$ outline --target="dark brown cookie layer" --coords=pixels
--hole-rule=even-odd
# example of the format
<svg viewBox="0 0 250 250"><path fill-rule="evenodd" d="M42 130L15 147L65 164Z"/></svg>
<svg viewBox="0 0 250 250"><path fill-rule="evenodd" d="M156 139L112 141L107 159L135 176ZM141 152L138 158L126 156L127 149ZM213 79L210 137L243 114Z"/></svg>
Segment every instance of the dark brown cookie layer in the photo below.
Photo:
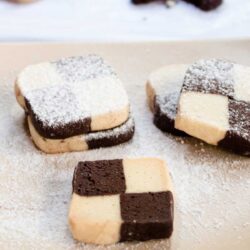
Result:
<svg viewBox="0 0 250 250"><path fill-rule="evenodd" d="M70 137L87 133L91 131L90 125L91 127L91 118L87 118L76 122L72 122L59 126L50 126L47 124L41 121L37 115L33 112L32 108L26 98L25 100L26 106L29 114L31 118L32 123L39 134L43 137L51 139L64 139Z"/></svg>
<svg viewBox="0 0 250 250"><path fill-rule="evenodd" d="M128 141L133 138L135 127L134 121L130 116L129 118L125 123L118 127L111 129L103 131L92 132L87 134L80 135L76 138L72 138L60 139L59 142L57 141L56 143L62 143L60 147L64 147L68 142L69 144L69 140L75 140L75 142L80 144L84 142L87 144L87 148L84 150L90 149L94 149L104 147L109 147L117 145L124 143ZM48 144L48 150L50 146L49 143L53 143L53 139L47 138L44 137L40 135L38 131L36 131L44 142Z"/></svg>
<svg viewBox="0 0 250 250"><path fill-rule="evenodd" d="M228 132L226 134L225 138L219 142L219 145L223 147L224 148L231 150L239 154L248 155L250 155L250 105L249 103L241 102L229 99L229 122L230 128Z"/></svg>
<svg viewBox="0 0 250 250"><path fill-rule="evenodd" d="M215 9L222 4L223 0L183 0L185 1L193 4L199 8L205 11L209 11Z"/></svg>
<svg viewBox="0 0 250 250"><path fill-rule="evenodd" d="M79 195L84 196L105 195L125 193L125 180L122 161L120 158L115 160L109 160L91 161L79 162L75 170L72 184L73 186L73 192Z"/></svg>
<svg viewBox="0 0 250 250"><path fill-rule="evenodd" d="M161 130L178 136L182 136L186 135L186 133L175 128L175 118L177 111L177 100L179 99L174 99L174 101L172 97L173 95L174 94L180 95L178 93L171 93L161 98L155 97L154 104L154 124Z"/></svg>
<svg viewBox="0 0 250 250"><path fill-rule="evenodd" d="M170 237L172 233L173 229L173 197L172 192L169 191L165 192L153 193L125 194L121 194L120 198L121 210L121 215L124 222L123 222L120 233L121 237L120 241L143 241L153 239L157 239Z"/></svg>
<svg viewBox="0 0 250 250"><path fill-rule="evenodd" d="M116 134L115 131L112 135L105 137L106 136L100 137L94 137L90 139L87 140L87 142L89 149L93 149L103 147L109 147L121 144L128 141L133 137L135 130L134 124L133 126L123 131L123 133ZM111 131L113 130L107 130L106 132ZM103 132L104 134L105 132L105 131Z"/></svg>
<svg viewBox="0 0 250 250"><path fill-rule="evenodd" d="M232 73L233 63L227 61L216 59L212 59L210 60L201 60L193 64L187 69L182 87L182 91L188 91L204 93L209 94L216 94L234 98L234 83Z"/></svg>

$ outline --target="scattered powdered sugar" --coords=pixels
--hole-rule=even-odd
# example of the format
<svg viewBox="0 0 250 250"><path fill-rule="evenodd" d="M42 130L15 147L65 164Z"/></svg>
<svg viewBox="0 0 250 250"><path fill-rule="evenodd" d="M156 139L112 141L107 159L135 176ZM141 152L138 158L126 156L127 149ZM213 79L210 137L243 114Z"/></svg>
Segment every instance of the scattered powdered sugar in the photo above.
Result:
<svg viewBox="0 0 250 250"><path fill-rule="evenodd" d="M217 59L210 59L208 60L202 59L191 65L188 69L185 76L183 89L187 91L196 91L206 93L219 94L232 97L234 94L234 85L233 70L234 64L228 61Z"/></svg>
<svg viewBox="0 0 250 250"><path fill-rule="evenodd" d="M138 63L139 70L133 76L127 75L126 88L131 99L136 128L134 137L130 142L114 147L80 152L50 155L45 154L37 150L23 127L24 116L23 111L16 102L13 91L13 84L17 72L6 76L1 75L0 82L1 93L0 106L0 201L0 249L58 249L101 250L105 249L116 250L132 250L199 249L218 249L226 243L229 249L243 249L249 241L250 221L249 215L250 211L250 160L202 143L194 138L179 138L162 132L153 125L152 116L146 103L146 96L144 83L147 72L141 69L140 63ZM74 168L79 161L131 157L140 157L143 156L153 156L160 157L166 160L173 179L175 194L175 222L174 233L171 241L163 240L138 243L124 243L105 247L81 244L73 240L68 227L67 216L72 189L71 183ZM126 70L133 72L134 64L127 68L128 63L126 60Z"/></svg>
<svg viewBox="0 0 250 250"><path fill-rule="evenodd" d="M101 57L94 55L90 55L85 57L74 57L64 58L58 61L51 63L52 67L48 69L48 65L44 64L49 72L53 79L57 79L58 82L50 81L50 77L43 77L49 83L42 87L40 86L36 89L33 88L29 91L29 78L32 78L32 72L25 70L30 73L28 77L23 76L19 81L26 99L28 100L33 111L40 121L45 125L55 127L74 122L98 115L103 115L109 112L125 109L128 104L128 98L122 83L117 77L113 70ZM39 64L39 72L43 70L41 64ZM32 66L34 73L38 74L37 70ZM57 71L52 74L52 70ZM58 79L54 76L58 74Z"/></svg>
<svg viewBox="0 0 250 250"><path fill-rule="evenodd" d="M119 135L126 134L124 133L129 132L133 130L134 128L134 121L132 117L130 116L128 120L123 124L120 126L113 129L108 130L104 131L94 132L96 133L91 133L84 135L84 137L87 142L92 140L97 139L114 137L119 137Z"/></svg>

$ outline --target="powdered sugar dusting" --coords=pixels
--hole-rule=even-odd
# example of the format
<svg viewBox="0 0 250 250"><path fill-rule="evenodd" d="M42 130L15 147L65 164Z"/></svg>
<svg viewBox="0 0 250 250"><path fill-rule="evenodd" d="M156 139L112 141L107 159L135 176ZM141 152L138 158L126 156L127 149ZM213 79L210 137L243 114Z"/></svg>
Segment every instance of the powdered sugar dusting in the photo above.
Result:
<svg viewBox="0 0 250 250"><path fill-rule="evenodd" d="M82 56L63 58L57 61L53 62L56 66L56 68L60 75L68 82L75 82L84 81L89 79L93 79L102 76L116 76L116 74L112 67L105 62L102 58L96 55L91 55L83 57L84 56Z"/></svg>
<svg viewBox="0 0 250 250"><path fill-rule="evenodd" d="M158 103L161 110L161 113L168 116L171 119L175 119L177 111L178 101L180 93L180 92L175 91L175 92L168 93L166 94L162 94L156 95L156 102Z"/></svg>
<svg viewBox="0 0 250 250"><path fill-rule="evenodd" d="M61 126L70 122L74 122L85 119L85 118L90 116L89 111L85 110L79 104L75 95L71 90L71 88L67 85L60 86L56 86L50 87L31 91L33 92L27 94L26 97L30 104L34 113L36 114L43 123L49 126Z"/></svg>
<svg viewBox="0 0 250 250"><path fill-rule="evenodd" d="M110 112L125 109L128 104L128 98L122 83L117 77L113 69L109 65L105 63L103 59L95 55L91 55L84 57L74 57L64 58L58 61L51 63L50 71L55 70L54 74L50 73L54 77L57 73L60 81L54 82L44 77L49 82L44 86L38 85L37 89L33 87L29 89L30 85L29 80L33 76L29 71L29 77L23 77L24 73L19 81L25 98L29 101L31 107L34 113L45 126L57 127L71 122L75 122L98 115L104 115ZM42 70L42 66L39 65L39 70Z"/></svg>
<svg viewBox="0 0 250 250"><path fill-rule="evenodd" d="M190 66L187 71L184 80L183 90L188 91L196 91L206 93L219 94L227 96L233 96L234 94L233 63L226 61L218 59L214 59L206 60L202 59L195 63Z"/></svg>
<svg viewBox="0 0 250 250"><path fill-rule="evenodd" d="M152 116L146 104L146 95L144 89L144 83L148 72L136 70L136 74L128 76L126 88L131 99L136 126L135 136L132 141L115 147L79 152L54 155L47 155L36 149L23 127L24 113L15 101L12 84L17 72L6 76L1 75L0 82L1 91L0 108L0 169L1 173L0 178L0 249L82 249L87 250L102 249L120 250L129 249L138 250L151 249L155 250L176 249L218 249L222 243L228 244L228 249L243 249L249 241L250 222L249 218L250 210L250 176L249 159L228 153L207 145L192 138L179 138L163 133L152 124ZM154 156L163 158L167 161L174 183L176 208L174 233L171 241L164 240L138 243L124 243L106 247L80 244L73 240L68 229L67 216L72 189L71 184L74 168L79 161L131 157L140 157L142 156ZM133 70L132 66L125 70Z"/></svg>
<svg viewBox="0 0 250 250"><path fill-rule="evenodd" d="M118 127L110 130L103 131L92 133L91 133L84 135L84 137L87 142L92 140L106 138L114 137L118 137L121 135L131 131L134 130L134 121L132 117L130 117L125 123Z"/></svg>
<svg viewBox="0 0 250 250"><path fill-rule="evenodd" d="M246 142L250 143L250 103L241 102L239 101L229 100L229 115L230 129L230 133L235 134L240 138L244 139ZM248 150L248 155L250 154L250 150Z"/></svg>
<svg viewBox="0 0 250 250"><path fill-rule="evenodd" d="M156 97L156 101L161 110L162 113L166 115L171 119L175 119L177 111L177 106L179 97L183 83L183 81L188 65L182 64L175 64L171 65L168 65L152 72L149 78L149 82L155 92Z"/></svg>
<svg viewBox="0 0 250 250"><path fill-rule="evenodd" d="M237 142L241 141L242 147L247 155L249 155L250 133L250 103L247 101L250 97L248 91L246 90L249 68L245 66L234 64L230 62L218 59L212 59L210 60L201 60L193 64L189 67L185 76L184 82L182 90L185 91L192 91L222 95L228 97L228 103L229 123L230 125L229 130L224 139L222 139L222 144L227 147L231 144L233 145Z"/></svg>

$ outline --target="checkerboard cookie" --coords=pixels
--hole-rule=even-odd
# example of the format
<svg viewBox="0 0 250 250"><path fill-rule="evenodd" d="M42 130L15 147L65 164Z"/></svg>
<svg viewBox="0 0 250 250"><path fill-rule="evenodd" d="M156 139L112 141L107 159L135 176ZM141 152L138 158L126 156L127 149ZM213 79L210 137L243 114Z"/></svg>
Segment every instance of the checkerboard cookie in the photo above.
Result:
<svg viewBox="0 0 250 250"><path fill-rule="evenodd" d="M208 143L214 145L220 145L224 147L246 155L250 155L250 76L250 67L243 66L222 60L212 59L210 60L201 60L190 66L186 72L179 101L179 105L175 123L176 128L183 131Z"/></svg>
<svg viewBox="0 0 250 250"><path fill-rule="evenodd" d="M91 133L115 129L118 127L124 127L129 118L130 109L127 94L121 82L112 68L101 57L94 55L83 56L65 58L52 62L48 62L32 65L25 68L19 75L16 81L15 87L15 91L18 103L22 106L29 116L29 127L33 130L32 136L35 135L33 139L38 147L47 152L52 148L51 152L67 150L60 147L56 150L54 145L58 145L57 140L68 141L74 140L69 144L75 144L75 138ZM43 143L38 142L41 138L45 138ZM71 149L83 147L81 146L71 147ZM53 147L50 146L48 142L53 142ZM46 148L48 145L50 149Z"/></svg>
<svg viewBox="0 0 250 250"><path fill-rule="evenodd" d="M70 229L74 238L85 243L104 244L109 244L126 241L143 241L153 239L167 238L171 236L173 229L173 197L171 180L164 161L154 158L141 158L139 159L122 159L80 162L75 170L72 183L73 191L69 214L69 221Z"/></svg>
<svg viewBox="0 0 250 250"><path fill-rule="evenodd" d="M250 94L249 90L250 78L250 68L245 66L223 60L215 59L209 60L201 60L189 66L185 65L171 65L154 72L150 75L147 86L147 90L149 102L154 113L154 121L157 126L164 131L176 134L188 134L198 138L210 144L220 146L240 154L246 155L250 155Z"/></svg>

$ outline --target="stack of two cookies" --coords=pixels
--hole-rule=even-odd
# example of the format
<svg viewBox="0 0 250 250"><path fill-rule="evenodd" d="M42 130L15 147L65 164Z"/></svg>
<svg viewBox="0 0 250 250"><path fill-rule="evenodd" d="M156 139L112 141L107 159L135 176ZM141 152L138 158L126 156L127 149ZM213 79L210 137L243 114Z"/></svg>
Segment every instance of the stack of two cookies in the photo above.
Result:
<svg viewBox="0 0 250 250"><path fill-rule="evenodd" d="M23 107L27 115L28 124L31 136L36 146L43 151L47 153L56 153L72 151L81 151L94 148L113 146L128 141L133 137L134 131L134 122L130 115L130 107L128 97L122 83L118 78L115 72L101 57L94 55L90 55L83 57L71 57L52 62L46 62L26 67L19 75L16 82L15 87L16 96L19 104Z"/></svg>
<svg viewBox="0 0 250 250"><path fill-rule="evenodd" d="M86 57L74 57L62 59L58 61L29 66L23 70L17 79L15 87L17 99L26 112L30 133L36 146L46 153L52 153L85 150L93 148L112 146L128 141L134 135L134 123L130 115L130 108L127 95L121 82L117 77L113 69L98 56L91 55ZM153 239L169 238L173 230L173 212L174 202L170 177L166 164L163 160L151 158L141 158L139 159L120 159L79 162L74 172L72 186L73 186L72 199L69 211L69 225L74 238L85 243L108 244L126 241L143 241Z"/></svg>

